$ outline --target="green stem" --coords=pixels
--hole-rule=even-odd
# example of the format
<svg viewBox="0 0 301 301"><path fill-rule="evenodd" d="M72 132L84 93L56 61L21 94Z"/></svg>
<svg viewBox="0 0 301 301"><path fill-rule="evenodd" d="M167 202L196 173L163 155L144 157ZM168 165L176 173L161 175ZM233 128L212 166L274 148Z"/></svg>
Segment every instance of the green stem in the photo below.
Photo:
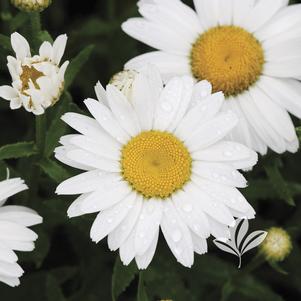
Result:
<svg viewBox="0 0 301 301"><path fill-rule="evenodd" d="M39 42L39 35L41 31L41 22L40 13L38 12L34 12L30 13L31 32L31 36L34 47L34 50L37 51L40 43Z"/></svg>
<svg viewBox="0 0 301 301"><path fill-rule="evenodd" d="M43 115L36 116L36 145L38 149L39 155L41 157L43 156L45 147L46 126L46 118L45 114L41 114Z"/></svg>

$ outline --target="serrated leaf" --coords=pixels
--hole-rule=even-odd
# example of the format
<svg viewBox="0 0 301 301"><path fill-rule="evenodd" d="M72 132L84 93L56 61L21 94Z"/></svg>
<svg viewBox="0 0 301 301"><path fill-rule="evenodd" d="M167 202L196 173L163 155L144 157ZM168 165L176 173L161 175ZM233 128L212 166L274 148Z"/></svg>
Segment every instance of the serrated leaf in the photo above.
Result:
<svg viewBox="0 0 301 301"><path fill-rule="evenodd" d="M261 244L263 242L267 235L267 232L263 231L254 231L247 237L242 247L242 255Z"/></svg>
<svg viewBox="0 0 301 301"><path fill-rule="evenodd" d="M82 68L88 60L94 48L94 45L89 45L80 52L75 58L71 60L70 64L67 69L65 77L65 90L67 90L74 80Z"/></svg>
<svg viewBox="0 0 301 301"><path fill-rule="evenodd" d="M275 190L278 194L280 198L284 200L285 202L291 206L295 206L295 202L289 187L279 170L280 165L280 161L275 161L273 165L271 165L265 166L265 169L270 182Z"/></svg>
<svg viewBox="0 0 301 301"><path fill-rule="evenodd" d="M213 241L216 246L223 251L224 251L231 254L238 256L240 255L231 247L231 246L224 242L220 241L216 239Z"/></svg>
<svg viewBox="0 0 301 301"><path fill-rule="evenodd" d="M11 51L12 49L11 45L10 38L2 34L0 34L0 47L1 47L6 50Z"/></svg>
<svg viewBox="0 0 301 301"><path fill-rule="evenodd" d="M72 176L67 170L60 165L54 161L50 159L45 159L44 157L38 164L47 175L57 183L60 183L68 178Z"/></svg>
<svg viewBox="0 0 301 301"><path fill-rule="evenodd" d="M18 158L27 157L37 154L37 149L34 143L35 142L21 142L19 143L6 145L1 147L0 150L0 160L10 159L14 159Z"/></svg>
<svg viewBox="0 0 301 301"><path fill-rule="evenodd" d="M58 144L59 139L66 133L68 127L67 126L61 119L62 115L68 111L72 99L69 93L65 93L62 99L61 98L61 103L58 104L58 108L56 113L54 117L53 118L46 136L46 138L45 153L46 157L50 157L52 154L55 148Z"/></svg>
<svg viewBox="0 0 301 301"><path fill-rule="evenodd" d="M134 279L138 272L137 268L134 262L133 262L128 266L124 266L121 261L119 257L117 257L115 263L113 271L112 280L112 297L113 301L116 301L121 294L121 293L125 291L126 289Z"/></svg>
<svg viewBox="0 0 301 301"><path fill-rule="evenodd" d="M47 301L65 301L66 299L64 296L60 287L58 284L57 280L50 274L48 274L46 280L46 295Z"/></svg>
<svg viewBox="0 0 301 301"><path fill-rule="evenodd" d="M139 277L138 289L137 296L137 301L149 301L146 291L144 281L143 272L140 272Z"/></svg>

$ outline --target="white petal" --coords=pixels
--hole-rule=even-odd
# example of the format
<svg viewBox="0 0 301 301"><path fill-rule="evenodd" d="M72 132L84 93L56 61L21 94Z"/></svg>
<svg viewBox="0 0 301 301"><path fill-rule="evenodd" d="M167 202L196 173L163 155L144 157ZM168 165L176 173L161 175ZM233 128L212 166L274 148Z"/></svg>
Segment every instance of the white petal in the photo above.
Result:
<svg viewBox="0 0 301 301"><path fill-rule="evenodd" d="M269 77L262 76L260 81L258 82L258 86L274 101L282 107L288 110L292 114L296 116L301 120L301 86L300 82L292 79L280 79Z"/></svg>
<svg viewBox="0 0 301 301"><path fill-rule="evenodd" d="M242 188L246 187L247 183L245 178L234 168L230 165L221 163L209 162L195 161L192 167L192 171L201 177L220 184Z"/></svg>
<svg viewBox="0 0 301 301"><path fill-rule="evenodd" d="M283 0L265 0L263 1L257 1L256 5L254 7L246 16L241 25L247 29L248 31L253 32L259 29L260 28L276 14L284 5L285 4Z"/></svg>
<svg viewBox="0 0 301 301"><path fill-rule="evenodd" d="M64 34L57 37L53 44L53 56L52 58L53 62L57 64L58 66L60 63L60 62L65 50L67 41L67 36L68 35Z"/></svg>
<svg viewBox="0 0 301 301"><path fill-rule="evenodd" d="M158 232L162 216L162 201L155 199L150 199L143 202L141 213L136 225L135 246L136 254L143 255L147 251Z"/></svg>
<svg viewBox="0 0 301 301"><path fill-rule="evenodd" d="M169 81L163 91L158 102L154 122L154 129L157 129L163 131L167 130L168 127L172 125L173 122L177 115L179 109L181 105L181 100L183 91L186 84L190 79L189 77L185 77L179 78L176 77Z"/></svg>
<svg viewBox="0 0 301 301"><path fill-rule="evenodd" d="M223 94L221 92L210 95L206 98L200 101L202 96L209 92L208 87L203 91L203 86L204 82L196 84L193 98L191 103L197 103L184 117L176 129L175 134L183 139L187 139L200 124L204 124L214 117L220 109L222 105L224 98Z"/></svg>
<svg viewBox="0 0 301 301"><path fill-rule="evenodd" d="M197 184L191 183L186 186L185 190L189 197L195 200L198 204L201 209L207 214L219 222L226 225L230 225L234 224L235 221L231 213L227 207L221 203L215 201L211 198L210 198L208 194L203 192L200 187Z"/></svg>
<svg viewBox="0 0 301 301"><path fill-rule="evenodd" d="M204 124L202 124L193 131L191 135L184 139L185 143L188 147L191 152L197 151L202 148L205 148L217 142L226 136L238 123L238 119L236 115L230 111L231 112L226 112L218 114L217 116Z"/></svg>
<svg viewBox="0 0 301 301"><path fill-rule="evenodd" d="M179 191L172 195L172 200L176 208L182 219L191 230L193 232L200 237L207 238L210 234L209 224L206 216L195 201L187 196L184 186L184 191Z"/></svg>
<svg viewBox="0 0 301 301"><path fill-rule="evenodd" d="M262 115L261 111L257 109L254 100L249 93L245 93L243 98L240 101L240 105L247 119L250 124L254 129L260 138L273 150L278 153L282 153L286 150L286 146L284 141L281 136L277 133L267 121L266 116Z"/></svg>
<svg viewBox="0 0 301 301"><path fill-rule="evenodd" d="M101 188L90 194L83 200L80 208L82 212L87 213L92 213L107 209L118 203L131 193L131 189L126 182L116 182L114 183L109 183L104 187Z"/></svg>
<svg viewBox="0 0 301 301"><path fill-rule="evenodd" d="M116 87L112 85L107 85L107 96L110 107L115 118L125 131L131 136L135 136L141 131L138 118L129 101Z"/></svg>
<svg viewBox="0 0 301 301"><path fill-rule="evenodd" d="M139 71L144 68L146 64L151 64L157 67L161 74L165 82L169 81L172 77L176 76L180 76L187 75L191 74L191 68L190 63L188 57L181 55L172 54L161 51L155 51L151 52L137 56L126 63L125 68L128 69L133 69Z"/></svg>
<svg viewBox="0 0 301 301"><path fill-rule="evenodd" d="M11 222L28 227L42 223L43 220L42 217L38 215L35 211L23 206L6 206L0 208L0 220L4 221L3 220Z"/></svg>
<svg viewBox="0 0 301 301"><path fill-rule="evenodd" d="M139 119L140 126L143 132L144 131L152 130L153 122L155 105L153 92L149 82L144 74L139 73L136 77L132 87L132 102L135 110Z"/></svg>
<svg viewBox="0 0 301 301"><path fill-rule="evenodd" d="M229 227L224 224L221 223L210 217L208 217L209 225L210 223L211 234L216 238L223 241L230 239L230 232Z"/></svg>
<svg viewBox="0 0 301 301"><path fill-rule="evenodd" d="M27 242L35 241L36 240L38 236L31 230L21 225L12 222L1 220L0 221L0 240L11 241L15 240Z"/></svg>
<svg viewBox="0 0 301 301"><path fill-rule="evenodd" d="M0 261L0 275L2 275L8 277L20 277L22 276L24 272L22 268L16 263L11 263Z"/></svg>
<svg viewBox="0 0 301 301"><path fill-rule="evenodd" d="M140 269L146 269L149 265L153 258L155 253L158 241L159 235L159 230L158 230L149 247L147 251L142 255L136 255L135 259L138 267Z"/></svg>
<svg viewBox="0 0 301 301"><path fill-rule="evenodd" d="M18 251L28 252L33 251L35 246L33 241L28 241L10 240L6 240L5 243L5 245L13 250Z"/></svg>
<svg viewBox="0 0 301 301"><path fill-rule="evenodd" d="M86 105L89 110L94 117L105 131L117 140L118 142L125 143L130 139L130 137L126 132L119 124L117 120L114 117L111 111L105 106L99 102L95 100L91 99L88 99L84 101Z"/></svg>
<svg viewBox="0 0 301 301"><path fill-rule="evenodd" d="M9 277L1 275L0 276L0 282L2 282L12 287L15 287L20 285L20 281L18 277Z"/></svg>
<svg viewBox="0 0 301 301"><path fill-rule="evenodd" d="M60 195L69 195L86 193L94 191L107 184L107 182L112 182L112 176L108 173L97 170L93 170L78 175L68 179L62 182L56 189L56 193ZM116 179L115 181L117 181L117 177Z"/></svg>
<svg viewBox="0 0 301 301"><path fill-rule="evenodd" d="M132 18L123 23L122 26L123 31L132 37L154 48L176 54L188 55L191 48L191 43L190 39L176 32L171 28L163 27L156 23L151 22L146 20L142 18Z"/></svg>
<svg viewBox="0 0 301 301"><path fill-rule="evenodd" d="M94 88L95 90L96 95L98 100L101 102L102 102L107 106L108 106L108 102L107 98L106 91L99 81L98 81Z"/></svg>
<svg viewBox="0 0 301 301"><path fill-rule="evenodd" d="M79 132L87 136L92 138L96 141L101 144L105 144L107 146L111 146L115 148L117 148L119 144L115 139L114 140L110 134L111 133L106 133L102 127L101 127L97 121L87 116L75 113L67 113L63 115L61 119L70 126Z"/></svg>
<svg viewBox="0 0 301 301"><path fill-rule="evenodd" d="M16 54L16 57L21 60L25 59L26 57L30 57L31 55L30 51L30 47L27 41L23 36L16 32L11 35L11 41L12 47Z"/></svg>
<svg viewBox="0 0 301 301"><path fill-rule="evenodd" d="M238 0L233 0L233 23L236 25L242 25L250 12L253 8L255 4L255 0L242 0L244 1Z"/></svg>
<svg viewBox="0 0 301 301"><path fill-rule="evenodd" d="M277 133L282 136L285 140L292 141L298 138L297 137L295 132L295 128L289 115L286 110L283 109L272 101L262 90L254 86L253 89L250 89L250 93L256 105L258 110L263 114L265 118L270 124Z"/></svg>
<svg viewBox="0 0 301 301"><path fill-rule="evenodd" d="M200 237L193 233L191 233L194 249L194 250L197 254L202 255L208 252L208 248L206 239Z"/></svg>
<svg viewBox="0 0 301 301"><path fill-rule="evenodd" d="M0 182L0 206L4 204L7 198L18 193L27 189L28 189L27 185L25 185L23 180L19 178L15 178L6 180Z"/></svg>
<svg viewBox="0 0 301 301"><path fill-rule="evenodd" d="M100 241L116 228L122 221L126 216L129 210L133 208L136 197L136 193L132 192L124 199L116 205L99 213L96 218L92 226L90 233L91 239L97 243Z"/></svg>
<svg viewBox="0 0 301 301"><path fill-rule="evenodd" d="M0 86L0 97L6 100L10 100L18 97L18 93L17 92L13 87L9 86Z"/></svg>
<svg viewBox="0 0 301 301"><path fill-rule="evenodd" d="M51 44L47 41L45 41L45 43L44 41L40 47L39 52L40 56L44 58L51 59L53 54L53 49Z"/></svg>
<svg viewBox="0 0 301 301"><path fill-rule="evenodd" d="M136 224L137 220L140 215L143 201L141 196L137 196L136 201L135 199L134 207L130 210L128 214L118 227L108 235L108 243L110 250L116 251L125 241L128 237Z"/></svg>
<svg viewBox="0 0 301 301"><path fill-rule="evenodd" d="M194 257L193 251L194 252L192 240L190 231L186 225L182 220L178 214L173 204L170 200L165 200L164 204L164 213L162 218L161 227L163 233L167 243L170 249L176 258L178 262L179 262L186 267L190 267L193 265Z"/></svg>
<svg viewBox="0 0 301 301"><path fill-rule="evenodd" d="M0 261L4 261L6 262L13 263L17 262L18 258L14 251L13 251L9 248L3 244L1 242L0 244Z"/></svg>
<svg viewBox="0 0 301 301"><path fill-rule="evenodd" d="M115 172L119 172L120 170L120 164L119 162L98 156L84 150L79 149L75 149L73 150L67 151L65 155L69 159L82 165L89 166L90 168L104 170L102 171Z"/></svg>
<svg viewBox="0 0 301 301"><path fill-rule="evenodd" d="M119 250L120 258L124 265L129 265L130 263L134 258L136 254L135 253L135 244L134 246L135 238L135 231L132 231L130 235L127 238L123 244L121 245Z"/></svg>

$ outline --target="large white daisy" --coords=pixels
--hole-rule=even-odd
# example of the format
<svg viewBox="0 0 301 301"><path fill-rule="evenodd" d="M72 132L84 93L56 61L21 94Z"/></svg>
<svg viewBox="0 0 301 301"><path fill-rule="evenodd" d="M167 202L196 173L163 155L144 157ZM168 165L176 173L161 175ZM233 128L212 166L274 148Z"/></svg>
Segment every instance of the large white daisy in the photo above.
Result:
<svg viewBox="0 0 301 301"><path fill-rule="evenodd" d="M187 76L171 79L164 88L160 75L151 68L136 76L131 88L131 102L114 86L108 85L106 91L98 84L95 91L100 101L92 99L85 100L85 104L94 118L74 113L66 113L62 119L81 134L63 136L60 141L62 145L56 149L56 158L64 163L86 172L65 181L57 187L57 193L68 195L80 194L68 210L69 217L98 212L90 233L92 240L98 242L107 236L110 250L119 250L123 264L128 264L135 258L139 268L146 268L151 261L156 249L160 227L172 252L179 262L188 267L193 264L194 251L203 255L207 250L206 238L211 235L224 239L229 238L229 226L235 225L235 217L253 218L256 213L237 189L246 186L246 180L236 169L251 167L257 162L257 153L242 145L234 142L221 141L237 124L238 120L232 112L219 112L224 100L223 93L211 94L211 85L204 81L195 85L193 79Z"/></svg>
<svg viewBox="0 0 301 301"><path fill-rule="evenodd" d="M47 41L43 42L39 50L39 55L31 55L30 47L26 39L18 33L11 34L11 41L12 47L16 54L16 58L11 56L7 56L8 64L7 64L12 80L12 86L0 86L0 97L10 101L10 109L18 109L23 106L29 112L39 115L44 113L45 109L55 104L59 99L64 87L64 74L69 63L67 60L60 68L59 65L65 50L67 39L67 35L59 35L52 45Z"/></svg>
<svg viewBox="0 0 301 301"><path fill-rule="evenodd" d="M126 33L150 46L159 50L136 57L126 64L126 68L138 70L147 63L155 64L166 79L176 75L192 74L196 80L207 80L212 83L214 92L223 91L227 98L224 104L224 110L232 109L239 117L239 124L229 137L250 147L264 155L267 151L268 147L279 154L285 151L296 152L299 144L294 127L288 112L301 118L301 85L299 81L301 77L301 33L299 29L301 25L301 5L294 5L288 6L288 0L194 0L196 12L178 0L142 0L138 2L139 11L143 18L131 18L121 26Z"/></svg>
<svg viewBox="0 0 301 301"><path fill-rule="evenodd" d="M28 227L41 223L42 219L36 212L26 207L20 206L13 206L9 205L3 206L5 203L7 198L20 192L27 189L27 187L24 183L24 181L19 178L13 178L15 179L10 179L0 182L0 281L12 286L16 286L20 284L19 278L21 277L24 272L17 262L18 258L14 251L32 251L34 248L34 241L38 238L37 234L32 231Z"/></svg>

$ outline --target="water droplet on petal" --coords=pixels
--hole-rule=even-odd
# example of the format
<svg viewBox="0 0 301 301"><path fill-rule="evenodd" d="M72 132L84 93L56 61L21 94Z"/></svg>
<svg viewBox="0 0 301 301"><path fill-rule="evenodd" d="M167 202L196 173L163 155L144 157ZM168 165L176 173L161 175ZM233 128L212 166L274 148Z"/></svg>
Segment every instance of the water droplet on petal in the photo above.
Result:
<svg viewBox="0 0 301 301"><path fill-rule="evenodd" d="M112 223L113 221L113 219L112 218L108 218L107 221L108 223Z"/></svg>
<svg viewBox="0 0 301 301"><path fill-rule="evenodd" d="M178 242L180 241L182 237L182 233L178 230L175 230L172 235L172 237L173 241L177 243Z"/></svg>

